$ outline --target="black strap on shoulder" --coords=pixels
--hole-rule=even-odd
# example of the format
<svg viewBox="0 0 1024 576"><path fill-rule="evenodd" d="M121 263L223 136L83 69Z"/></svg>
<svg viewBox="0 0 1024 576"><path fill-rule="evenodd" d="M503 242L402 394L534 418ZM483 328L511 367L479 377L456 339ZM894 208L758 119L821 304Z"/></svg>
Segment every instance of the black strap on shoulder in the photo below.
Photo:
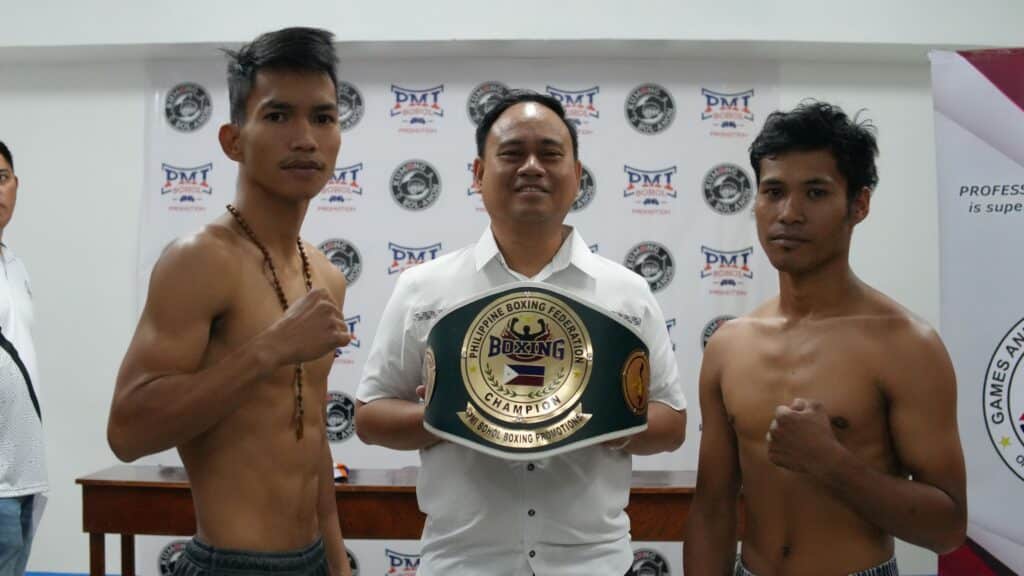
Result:
<svg viewBox="0 0 1024 576"><path fill-rule="evenodd" d="M0 348L3 348L12 358L22 374L27 386L30 397L38 417L42 422L40 405L29 374L14 345L3 335L2 331L0 331Z"/></svg>

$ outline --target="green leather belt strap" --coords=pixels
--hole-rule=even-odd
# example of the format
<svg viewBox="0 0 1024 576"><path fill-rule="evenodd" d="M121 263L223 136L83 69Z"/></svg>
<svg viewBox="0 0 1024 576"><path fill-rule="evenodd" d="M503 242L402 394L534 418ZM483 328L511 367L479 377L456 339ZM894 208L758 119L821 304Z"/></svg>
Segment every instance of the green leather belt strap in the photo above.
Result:
<svg viewBox="0 0 1024 576"><path fill-rule="evenodd" d="M440 317L430 331L423 366L426 405L424 427L444 439L505 459L521 460L541 458L640 432L646 428L650 371L647 348L636 331L613 314L551 285L520 281L480 295L451 308Z"/></svg>

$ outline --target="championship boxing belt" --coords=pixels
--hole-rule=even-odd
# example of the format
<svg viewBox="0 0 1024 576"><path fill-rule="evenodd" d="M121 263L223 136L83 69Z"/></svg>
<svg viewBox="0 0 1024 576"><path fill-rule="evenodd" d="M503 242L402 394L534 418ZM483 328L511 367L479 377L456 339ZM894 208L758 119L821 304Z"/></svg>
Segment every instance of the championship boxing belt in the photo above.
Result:
<svg viewBox="0 0 1024 576"><path fill-rule="evenodd" d="M423 363L425 428L439 437L500 458L518 460L542 458L641 432L647 428L647 409L650 372L648 349L635 329L606 310L550 285L533 282L517 282L472 298L445 311L431 328Z"/></svg>

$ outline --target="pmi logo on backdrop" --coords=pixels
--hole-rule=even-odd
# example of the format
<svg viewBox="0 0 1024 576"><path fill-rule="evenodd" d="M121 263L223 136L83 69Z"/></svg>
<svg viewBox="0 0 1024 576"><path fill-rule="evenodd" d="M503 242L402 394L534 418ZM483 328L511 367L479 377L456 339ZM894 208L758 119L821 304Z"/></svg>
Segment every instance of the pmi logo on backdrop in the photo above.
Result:
<svg viewBox="0 0 1024 576"><path fill-rule="evenodd" d="M348 332L351 337L350 343L344 347L335 348L334 356L335 362L340 364L351 365L355 363L352 358L353 354L361 348L361 342L358 337L357 327L362 323L361 315L355 315L344 318L344 322L346 323Z"/></svg>
<svg viewBox="0 0 1024 576"><path fill-rule="evenodd" d="M328 259L345 277L347 285L350 286L358 280L362 271L362 257L354 244L344 239L329 239L318 245L319 249Z"/></svg>
<svg viewBox="0 0 1024 576"><path fill-rule="evenodd" d="M332 176L318 196L317 210L329 212L354 212L356 208L354 201L363 196L363 188L359 182L360 176L364 169L362 162L348 166L336 167Z"/></svg>
<svg viewBox="0 0 1024 576"><path fill-rule="evenodd" d="M413 159L402 163L393 171L390 181L390 186L393 199L402 207L409 210L423 210L434 204L441 193L441 184L439 171L426 161Z"/></svg>
<svg viewBox="0 0 1024 576"><path fill-rule="evenodd" d="M625 105L625 110L628 123L641 134L654 135L664 132L672 124L675 114L676 106L672 97L668 90L657 84L647 83L636 87L628 94Z"/></svg>
<svg viewBox="0 0 1024 576"><path fill-rule="evenodd" d="M721 137L749 137L755 117L750 107L754 96L754 89L733 93L719 92L703 88L701 92L705 102L705 106L701 113L701 121L711 126L710 135Z"/></svg>
<svg viewBox="0 0 1024 576"><path fill-rule="evenodd" d="M753 187L751 179L739 166L728 163L723 163L715 166L706 173L703 182L704 199L707 205L718 214L725 215L733 215L741 212L749 205L753 197Z"/></svg>
<svg viewBox="0 0 1024 576"><path fill-rule="evenodd" d="M753 277L751 263L753 248L749 247L733 251L723 251L701 245L703 264L700 272L700 276L704 283L709 285L709 293L713 295L736 296L746 296L748 292L748 286Z"/></svg>
<svg viewBox="0 0 1024 576"><path fill-rule="evenodd" d="M365 109L364 99L362 95L355 85L343 81L339 81L337 89L338 112L339 120L339 127L341 131L348 131L357 125L364 115Z"/></svg>
<svg viewBox="0 0 1024 576"><path fill-rule="evenodd" d="M181 167L163 163L161 167L164 177L164 183L160 190L160 194L169 204L168 211L187 212L198 212L206 210L205 203L208 197L212 195L213 190L209 182L209 177L213 169L213 164L209 163L192 167Z"/></svg>
<svg viewBox="0 0 1024 576"><path fill-rule="evenodd" d="M485 212L486 210L482 198L480 188L476 186L475 177L473 170L473 163L467 163L467 170L469 174L469 185L467 188L467 195L477 212Z"/></svg>
<svg viewBox="0 0 1024 576"><path fill-rule="evenodd" d="M442 248L442 244L438 243L427 246L415 247L404 246L389 242L388 247L391 252L392 262L388 269L388 275L399 273L423 262L430 261L436 259Z"/></svg>
<svg viewBox="0 0 1024 576"><path fill-rule="evenodd" d="M674 259L666 247L659 243L650 241L645 241L634 246L627 254L623 264L646 280L652 292L656 292L668 286L674 277Z"/></svg>
<svg viewBox="0 0 1024 576"><path fill-rule="evenodd" d="M387 566L386 574L389 576L414 576L418 569L420 562L420 554L408 554L391 550L392 549L385 549L386 562Z"/></svg>
<svg viewBox="0 0 1024 576"><path fill-rule="evenodd" d="M658 551L651 549L639 549L634 552L634 560L626 576L670 576L671 572L666 558Z"/></svg>
<svg viewBox="0 0 1024 576"><path fill-rule="evenodd" d="M467 113L471 121L474 125L478 125L489 110L493 108L510 90L505 84L495 81L486 81L473 88L467 100Z"/></svg>
<svg viewBox="0 0 1024 576"><path fill-rule="evenodd" d="M596 122L600 117L600 111L596 101L596 98L600 91L599 85L581 90L564 90L548 85L546 89L547 93L559 101L565 109L566 119L574 124L579 135L593 134Z"/></svg>
<svg viewBox="0 0 1024 576"><path fill-rule="evenodd" d="M672 350L675 351L676 349L676 344L672 337L672 329L676 326L677 322L676 318L670 318L665 320L666 326L667 332L668 332Z"/></svg>
<svg viewBox="0 0 1024 576"><path fill-rule="evenodd" d="M677 166L651 170L647 170L624 165L624 172L626 176L626 185L623 191L623 197L632 202L632 212L636 214L653 215L664 215L672 213L669 205L677 199L678 193L672 182L674 176L677 172Z"/></svg>
<svg viewBox="0 0 1024 576"><path fill-rule="evenodd" d="M166 122L174 129L180 132L193 132L201 128L210 118L212 111L212 103L209 93L199 84L188 82L176 85L167 94L164 107Z"/></svg>
<svg viewBox="0 0 1024 576"><path fill-rule="evenodd" d="M158 567L160 576L173 576L177 562L184 552L187 542L186 540L175 540L166 545L161 551L158 557Z"/></svg>
<svg viewBox="0 0 1024 576"><path fill-rule="evenodd" d="M410 89L395 85L391 85L391 92L394 98L394 103L389 112L390 117L400 123L399 132L404 133L436 133L437 129L435 125L437 119L444 117L444 109L441 102L441 96L444 91L444 84L433 87L422 89Z"/></svg>
<svg viewBox="0 0 1024 576"><path fill-rule="evenodd" d="M587 207L592 201L596 193L596 181L591 171L584 165L582 168L580 180L580 188L570 208L571 212L577 212Z"/></svg>
<svg viewBox="0 0 1024 576"><path fill-rule="evenodd" d="M351 397L343 392L329 389L325 407L326 432L329 442L334 443L343 442L352 437L355 431L355 403Z"/></svg>

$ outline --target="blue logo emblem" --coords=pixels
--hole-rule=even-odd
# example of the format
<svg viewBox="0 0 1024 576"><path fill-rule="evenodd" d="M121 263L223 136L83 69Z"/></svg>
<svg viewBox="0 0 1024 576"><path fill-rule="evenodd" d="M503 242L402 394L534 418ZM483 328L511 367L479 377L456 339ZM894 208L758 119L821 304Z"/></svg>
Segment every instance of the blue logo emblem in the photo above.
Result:
<svg viewBox="0 0 1024 576"><path fill-rule="evenodd" d="M388 269L388 274L394 274L399 273L421 263L436 259L442 248L442 244L438 243L427 246L417 247L408 247L389 242L388 246L392 256L392 262Z"/></svg>
<svg viewBox="0 0 1024 576"><path fill-rule="evenodd" d="M431 88L421 89L409 89L394 85L391 86L391 91L394 97L394 104L389 112L390 117L398 119L402 124L400 132L418 133L437 132L431 125L438 119L444 117L444 110L440 98L444 91L444 85L442 84Z"/></svg>
<svg viewBox="0 0 1024 576"><path fill-rule="evenodd" d="M600 118L600 111L596 101L596 98L600 91L599 86L574 91L561 89L548 85L546 89L547 93L559 101L565 109L566 118L576 126L578 134L592 134L594 121Z"/></svg>
<svg viewBox="0 0 1024 576"><path fill-rule="evenodd" d="M719 92L703 88L701 92L705 102L705 106L701 113L701 120L711 125L711 135L725 137L743 137L749 135L750 130L753 126L755 116L750 107L754 96L754 89L741 92L729 93Z"/></svg>
<svg viewBox="0 0 1024 576"><path fill-rule="evenodd" d="M670 214L668 204L677 198L678 192L672 181L674 176L678 171L676 166L652 170L645 170L624 164L624 171L626 175L626 185L623 191L623 197L632 200L634 205L633 212L640 214Z"/></svg>
<svg viewBox="0 0 1024 576"><path fill-rule="evenodd" d="M212 163L191 167L179 167L163 163L164 184L161 188L161 195L167 197L174 204L194 204L202 201L204 197L212 195L212 187L209 183L209 176L213 168ZM195 206L172 206L170 210L198 211L205 210L205 207Z"/></svg>
<svg viewBox="0 0 1024 576"><path fill-rule="evenodd" d="M420 563L420 555L416 554L407 554L387 549L385 550L387 566L388 566L386 573L389 576L415 576Z"/></svg>
<svg viewBox="0 0 1024 576"><path fill-rule="evenodd" d="M719 250L702 245L701 250L703 262L700 272L700 278L710 283L709 293L716 295L729 295L746 296L748 282L753 279L752 261L753 247L748 247L732 251Z"/></svg>
<svg viewBox="0 0 1024 576"><path fill-rule="evenodd" d="M341 167L336 167L333 174L319 195L318 211L343 211L350 212L356 210L352 202L357 198L362 197L364 190L359 181L360 175L364 168L362 163Z"/></svg>

